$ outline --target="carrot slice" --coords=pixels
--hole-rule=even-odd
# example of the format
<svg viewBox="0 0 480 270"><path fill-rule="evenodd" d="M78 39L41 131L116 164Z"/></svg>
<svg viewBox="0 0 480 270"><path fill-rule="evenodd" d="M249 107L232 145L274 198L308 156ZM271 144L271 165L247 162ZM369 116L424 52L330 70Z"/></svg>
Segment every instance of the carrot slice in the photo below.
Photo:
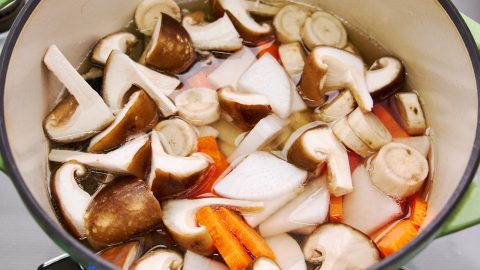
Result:
<svg viewBox="0 0 480 270"><path fill-rule="evenodd" d="M273 252L263 238L252 228L242 220L243 219L228 209L221 207L218 212L221 218L225 223L230 230L238 239L250 252L253 256L257 258L262 257L266 257L275 260L275 257Z"/></svg>
<svg viewBox="0 0 480 270"><path fill-rule="evenodd" d="M389 131L393 138L400 138L409 137L408 133L400 126L393 116L383 105L377 104L372 109L373 113L377 116L387 129Z"/></svg>
<svg viewBox="0 0 480 270"><path fill-rule="evenodd" d="M348 152L350 170L352 174L353 172L363 161L362 157L351 151Z"/></svg>
<svg viewBox="0 0 480 270"><path fill-rule="evenodd" d="M377 246L384 257L390 256L399 250L406 245L413 239L414 239L418 232L416 225L410 220L402 220L395 225L388 233L383 236L377 244Z"/></svg>
<svg viewBox="0 0 480 270"><path fill-rule="evenodd" d="M227 228L218 214L215 210L209 207L205 207L196 212L196 218L199 225L205 226L213 241L214 245L228 266L232 270L244 270L252 261L252 260L238 240Z"/></svg>
<svg viewBox="0 0 480 270"><path fill-rule="evenodd" d="M417 228L421 227L425 219L427 212L427 202L423 200L420 196L415 196L412 200L410 204L410 205L411 210L410 219Z"/></svg>
<svg viewBox="0 0 480 270"><path fill-rule="evenodd" d="M343 197L338 197L331 195L330 198L329 217L330 222L337 223L341 223L343 220Z"/></svg>
<svg viewBox="0 0 480 270"><path fill-rule="evenodd" d="M269 53L282 65L279 53L279 45L276 43L272 43L271 45L259 51L257 58L259 58L266 54L267 53Z"/></svg>

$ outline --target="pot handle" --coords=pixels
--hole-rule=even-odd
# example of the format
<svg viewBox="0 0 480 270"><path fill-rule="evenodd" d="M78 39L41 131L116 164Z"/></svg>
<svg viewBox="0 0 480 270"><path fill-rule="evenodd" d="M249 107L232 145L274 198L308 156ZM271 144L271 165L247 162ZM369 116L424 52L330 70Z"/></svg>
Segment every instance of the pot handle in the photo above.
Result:
<svg viewBox="0 0 480 270"><path fill-rule="evenodd" d="M480 224L480 186L476 182L472 182L470 186L456 209L451 215L443 227L442 231L440 236L451 234L475 225ZM480 24L479 24L467 16L463 14L462 15L475 40L478 47L480 51Z"/></svg>

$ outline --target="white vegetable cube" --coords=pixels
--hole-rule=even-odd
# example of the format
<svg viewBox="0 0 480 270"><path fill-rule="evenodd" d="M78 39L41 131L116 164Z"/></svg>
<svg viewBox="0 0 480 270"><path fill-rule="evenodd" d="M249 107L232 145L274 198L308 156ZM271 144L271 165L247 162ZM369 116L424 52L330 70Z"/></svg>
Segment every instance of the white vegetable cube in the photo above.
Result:
<svg viewBox="0 0 480 270"><path fill-rule="evenodd" d="M409 135L423 135L425 132L427 127L425 118L423 110L418 97L415 93L410 92L408 93L399 93L395 95L395 101L399 114L402 126L406 130Z"/></svg>

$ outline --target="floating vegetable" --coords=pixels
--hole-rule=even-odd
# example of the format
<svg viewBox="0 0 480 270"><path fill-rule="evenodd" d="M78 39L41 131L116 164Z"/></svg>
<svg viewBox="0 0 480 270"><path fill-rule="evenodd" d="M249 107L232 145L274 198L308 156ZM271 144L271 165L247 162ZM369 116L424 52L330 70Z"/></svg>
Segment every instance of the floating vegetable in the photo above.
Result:
<svg viewBox="0 0 480 270"><path fill-rule="evenodd" d="M316 11L304 21L303 26L301 30L301 36L303 41L308 48L312 50L314 48L321 45L332 46L338 48L344 48L347 44L347 33L341 21L332 15L326 12L322 11Z"/></svg>
<svg viewBox="0 0 480 270"><path fill-rule="evenodd" d="M379 99L383 99L387 98L402 88L404 84L406 75L404 67L400 60L394 57L382 57L374 62L374 63L366 73L366 79L369 91L373 97Z"/></svg>
<svg viewBox="0 0 480 270"><path fill-rule="evenodd" d="M162 13L166 14L178 21L181 21L181 11L177 3L173 0L142 0L137 6L135 13L135 22L139 30L145 35L150 36L153 34L155 25L157 21L162 17Z"/></svg>
<svg viewBox="0 0 480 270"><path fill-rule="evenodd" d="M423 110L418 97L415 93L399 93L395 95L395 102L400 118L402 126L407 132L410 135L422 135L426 132L427 126Z"/></svg>
<svg viewBox="0 0 480 270"><path fill-rule="evenodd" d="M309 9L299 5L287 5L282 8L275 16L273 23L276 31L276 36L279 41L283 43L298 42L302 40L300 32L303 25L305 21L311 13Z"/></svg>
<svg viewBox="0 0 480 270"><path fill-rule="evenodd" d="M355 100L349 90L342 90L329 104L325 104L314 111L314 118L321 121L328 123L334 122L338 120L343 118L349 114L356 108L356 104Z"/></svg>
<svg viewBox="0 0 480 270"><path fill-rule="evenodd" d="M118 32L106 36L101 39L95 46L92 51L91 61L95 63L102 65L106 64L108 58L110 54L113 50L118 50L124 53L128 54L131 50L134 45L139 41L136 36L131 33L127 32Z"/></svg>
<svg viewBox="0 0 480 270"><path fill-rule="evenodd" d="M197 135L194 129L190 124L183 120L179 118L173 118L166 120L162 121L155 126L154 130L160 132L165 139L168 146L164 145L165 150L169 155L178 156L187 156L196 152L197 148Z"/></svg>
<svg viewBox="0 0 480 270"><path fill-rule="evenodd" d="M179 111L179 115L191 123L198 126L207 125L212 123L218 120L220 116L220 107L216 91L212 89L206 88L193 88L184 91L175 97L175 103Z"/></svg>

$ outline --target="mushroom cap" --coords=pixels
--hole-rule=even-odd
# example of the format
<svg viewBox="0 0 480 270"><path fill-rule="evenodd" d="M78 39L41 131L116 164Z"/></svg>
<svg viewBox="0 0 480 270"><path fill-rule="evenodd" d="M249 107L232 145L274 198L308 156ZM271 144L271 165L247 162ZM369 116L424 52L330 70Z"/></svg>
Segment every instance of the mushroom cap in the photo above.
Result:
<svg viewBox="0 0 480 270"><path fill-rule="evenodd" d="M135 270L181 270L183 265L183 259L181 255L174 251L158 248L156 249L151 251L142 256L141 258L134 262L134 263L130 269Z"/></svg>
<svg viewBox="0 0 480 270"><path fill-rule="evenodd" d="M111 247L110 247L99 252L97 255L113 264L123 270L128 270L132 264L139 254L140 252L141 245L139 241L132 241Z"/></svg>
<svg viewBox="0 0 480 270"><path fill-rule="evenodd" d="M151 47L148 51L146 58L146 64L151 67L158 70L175 73L183 73L195 62L196 56L191 38L185 28L177 21L168 15L162 13L155 27L155 31L152 37L152 43Z"/></svg>
<svg viewBox="0 0 480 270"><path fill-rule="evenodd" d="M399 59L391 56L388 56L377 59L372 65L366 74L366 79L369 90L373 98L379 100L383 100L389 97L393 94L399 90L404 86L406 74L404 66Z"/></svg>
<svg viewBox="0 0 480 270"><path fill-rule="evenodd" d="M116 49L128 54L132 48L139 40L132 33L121 31L122 32L113 33L106 36L99 40L92 51L91 61L95 63L101 65L105 65L111 52Z"/></svg>
<svg viewBox="0 0 480 270"><path fill-rule="evenodd" d="M87 210L85 217L86 236L89 243L94 247L102 247L124 241L129 239L133 236L150 230L158 226L161 222L162 213L159 202L155 198L144 181L138 178L128 176L118 178L108 184L96 194Z"/></svg>

